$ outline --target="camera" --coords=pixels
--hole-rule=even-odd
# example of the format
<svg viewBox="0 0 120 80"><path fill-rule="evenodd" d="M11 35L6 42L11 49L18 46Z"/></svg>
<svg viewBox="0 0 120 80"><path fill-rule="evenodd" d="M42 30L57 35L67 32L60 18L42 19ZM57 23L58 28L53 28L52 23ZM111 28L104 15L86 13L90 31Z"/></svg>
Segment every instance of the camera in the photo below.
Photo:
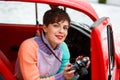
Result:
<svg viewBox="0 0 120 80"><path fill-rule="evenodd" d="M88 74L88 72L86 68L86 65L88 61L88 58L87 60L84 56L82 59L76 61L72 66L72 70L75 70L75 74L77 74L81 77Z"/></svg>

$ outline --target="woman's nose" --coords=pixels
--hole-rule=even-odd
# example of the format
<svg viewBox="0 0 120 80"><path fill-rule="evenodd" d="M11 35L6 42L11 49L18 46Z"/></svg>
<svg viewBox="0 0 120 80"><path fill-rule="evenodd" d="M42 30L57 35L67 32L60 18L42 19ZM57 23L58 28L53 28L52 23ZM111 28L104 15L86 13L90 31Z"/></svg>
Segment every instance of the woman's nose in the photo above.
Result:
<svg viewBox="0 0 120 80"><path fill-rule="evenodd" d="M62 28L61 27L59 31L61 32L64 32L64 29Z"/></svg>

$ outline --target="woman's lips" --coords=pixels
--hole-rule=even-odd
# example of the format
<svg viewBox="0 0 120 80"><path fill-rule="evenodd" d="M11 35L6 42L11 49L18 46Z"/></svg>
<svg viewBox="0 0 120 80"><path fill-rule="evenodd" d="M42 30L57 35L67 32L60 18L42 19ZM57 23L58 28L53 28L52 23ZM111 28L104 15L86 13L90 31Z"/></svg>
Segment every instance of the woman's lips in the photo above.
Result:
<svg viewBox="0 0 120 80"><path fill-rule="evenodd" d="M59 35L56 35L56 36L59 40L63 39L63 36Z"/></svg>

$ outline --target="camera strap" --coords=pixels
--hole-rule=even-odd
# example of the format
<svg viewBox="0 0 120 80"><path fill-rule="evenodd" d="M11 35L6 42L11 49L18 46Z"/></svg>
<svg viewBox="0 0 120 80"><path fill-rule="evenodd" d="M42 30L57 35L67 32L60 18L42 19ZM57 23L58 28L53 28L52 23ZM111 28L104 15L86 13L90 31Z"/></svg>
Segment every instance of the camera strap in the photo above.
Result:
<svg viewBox="0 0 120 80"><path fill-rule="evenodd" d="M56 55L54 51L52 50L51 49L48 45L44 42L42 34L41 35L41 39L42 41L45 45L52 53L59 62L62 62Z"/></svg>

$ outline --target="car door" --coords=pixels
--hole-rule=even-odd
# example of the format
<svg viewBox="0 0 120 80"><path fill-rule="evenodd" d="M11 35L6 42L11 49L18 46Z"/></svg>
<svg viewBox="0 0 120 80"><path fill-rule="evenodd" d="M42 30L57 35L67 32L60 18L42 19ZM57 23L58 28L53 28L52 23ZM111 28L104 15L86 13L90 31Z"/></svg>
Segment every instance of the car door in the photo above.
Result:
<svg viewBox="0 0 120 80"><path fill-rule="evenodd" d="M91 71L92 69L91 74L91 76L92 80L119 80L119 77L118 70L115 58L114 43L113 35L112 31L112 27L111 25L108 17L103 17L99 19L92 25L91 38Z"/></svg>

